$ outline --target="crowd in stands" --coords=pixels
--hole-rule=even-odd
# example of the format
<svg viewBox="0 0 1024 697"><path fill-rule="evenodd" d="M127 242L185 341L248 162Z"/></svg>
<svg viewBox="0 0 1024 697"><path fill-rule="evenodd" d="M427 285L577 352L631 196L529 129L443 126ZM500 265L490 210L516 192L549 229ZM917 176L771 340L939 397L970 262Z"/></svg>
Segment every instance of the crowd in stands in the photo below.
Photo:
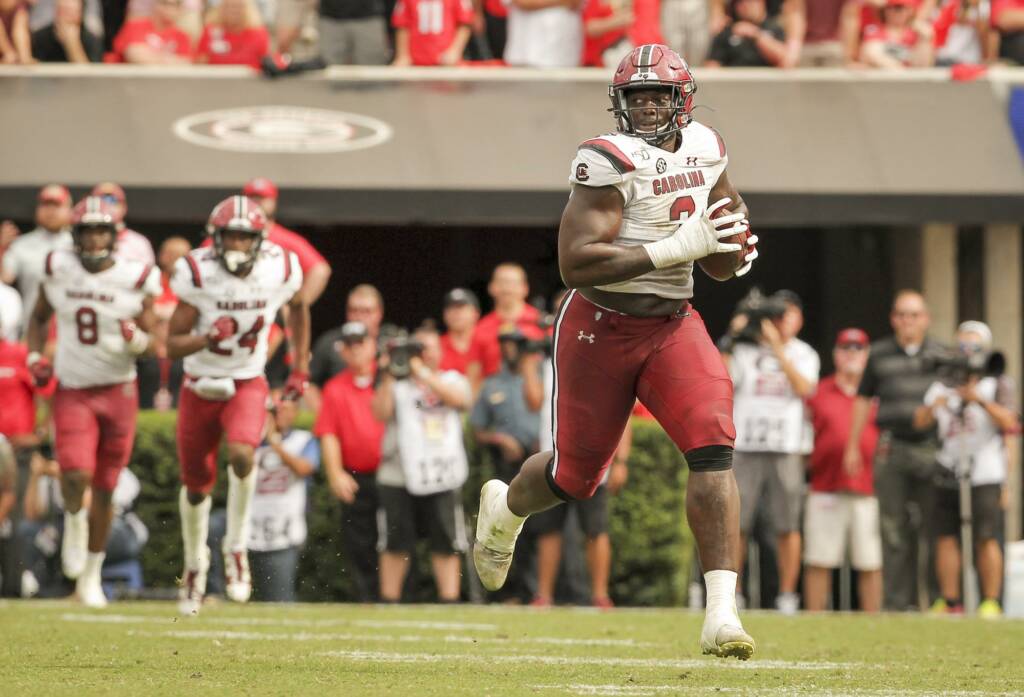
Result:
<svg viewBox="0 0 1024 697"><path fill-rule="evenodd" d="M983 615L1000 614L1002 519L1020 426L1015 384L999 369L992 332L983 322L965 321L947 343L930 336L927 303L915 290L897 293L890 314L892 336L871 338L857 327L843 329L830 347L835 373L822 377L819 352L799 338L804 321L802 299L788 290L765 297L754 290L737 308L728 332L718 344L735 385L735 472L741 499L741 534L776 561L778 611L828 609L833 575L847 560L857 573L858 607L869 611L919 608L927 582L917 576L919 556L934 558L930 600L937 611L962 612L959 485L968 481L973 499L974 541ZM461 490L470 467L463 436L471 435L499 478L510 481L527 455L552 447L550 335L564 291L540 309L530 304L527 273L514 262L496 266L487 289L494 310L482 316L480 299L469 289L454 288L441 299L444 332L428 321L408 334L387 322L385 300L375 287L364 283L348 290L344 320L314 340L305 408L315 415L312 431L294 428L297 404L276 398L255 460L258 474L249 542L257 600L295 600L297 562L306 538L307 490L320 480L337 501L339 534L357 600L400 602L417 539L428 540L439 600L460 600L460 568L469 540ZM47 422L38 416L53 387L37 387L27 368L23 329L37 296L49 251L70 246L71 195L64 186L49 184L37 194L36 228L23 234L10 221L0 224L0 539L19 551L17 560L3 562L5 594L59 595L63 590L59 561L62 500ZM613 552L608 534L610 497L629 484L630 426L595 497L531 517L507 585L496 599L544 606L554 603L561 558L585 551L591 604L611 608L608 580ZM177 301L167 275L191 245L181 237L167 238L155 254L147 238L126 225L127 195L117 184L105 181L92 190L117 208L117 253L153 263L161 270L163 293L155 302L161 338ZM120 569L136 567L148 532L132 511L142 473L125 470L113 495L116 514L106 565ZM139 363L139 396L143 408L173 409L181 382L181 365L160 353ZM295 253L305 273L302 291L312 304L322 295L332 272L329 264L304 237L273 221L268 238ZM267 378L278 397L285 380L287 334L279 327L272 331ZM279 192L272 181L259 177L242 188L274 220ZM214 515L209 546L217 556L223 529ZM580 545L563 546L563 534L573 522ZM651 417L638 402L635 417Z"/></svg>
<svg viewBox="0 0 1024 697"><path fill-rule="evenodd" d="M912 67L1024 63L1024 0L480 0L276 0L22 0L0 0L0 63L25 65L40 62L104 62L149 65L207 64L260 66L264 60L275 66L300 57L312 66L345 65L447 66L464 64L538 67L613 66L636 45L666 43L695 67L842 67L896 70Z"/></svg>

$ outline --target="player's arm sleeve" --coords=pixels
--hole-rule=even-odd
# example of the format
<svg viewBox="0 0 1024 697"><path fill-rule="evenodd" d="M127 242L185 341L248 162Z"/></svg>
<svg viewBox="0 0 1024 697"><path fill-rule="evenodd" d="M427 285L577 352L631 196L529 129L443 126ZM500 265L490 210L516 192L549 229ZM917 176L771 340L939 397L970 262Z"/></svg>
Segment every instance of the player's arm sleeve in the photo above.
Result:
<svg viewBox="0 0 1024 697"><path fill-rule="evenodd" d="M176 262L173 268L170 283L170 288L180 300L194 306L198 306L198 297L203 286L198 264L191 255L185 255Z"/></svg>
<svg viewBox="0 0 1024 697"><path fill-rule="evenodd" d="M612 141L602 138L595 138L581 144L573 161L569 178L570 184L597 187L612 186L619 190L623 197L624 205L628 205L633 199L633 192L636 168L630 159Z"/></svg>
<svg viewBox="0 0 1024 697"><path fill-rule="evenodd" d="M286 262L288 270L286 274L286 282L287 296L290 298L296 294L302 285L304 276L303 271L298 259L297 255L290 251L286 251Z"/></svg>
<svg viewBox="0 0 1024 697"><path fill-rule="evenodd" d="M332 435L338 437L338 431L334 411L334 402L333 395L328 391L324 391L321 402L321 408L317 415L314 426L313 431L317 437L323 437L327 435Z"/></svg>
<svg viewBox="0 0 1024 697"><path fill-rule="evenodd" d="M161 276L160 271L156 266L151 266L142 285L142 289L145 294L157 298L162 294L163 290L161 282Z"/></svg>

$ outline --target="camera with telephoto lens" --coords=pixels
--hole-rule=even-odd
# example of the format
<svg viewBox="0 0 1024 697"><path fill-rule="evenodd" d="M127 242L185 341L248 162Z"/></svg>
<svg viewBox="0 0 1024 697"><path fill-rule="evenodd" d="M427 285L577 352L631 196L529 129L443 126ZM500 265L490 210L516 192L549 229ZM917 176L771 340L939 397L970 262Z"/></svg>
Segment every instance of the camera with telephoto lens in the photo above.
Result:
<svg viewBox="0 0 1024 697"><path fill-rule="evenodd" d="M764 319L774 320L783 316L788 308L785 300L776 296L765 296L759 288L754 287L741 299L736 308L734 315L744 315L747 319L746 325L739 331L731 335L732 343L759 343L761 338L761 324Z"/></svg>
<svg viewBox="0 0 1024 697"><path fill-rule="evenodd" d="M390 375L396 379L404 379L409 377L411 373L411 359L422 355L423 347L422 343L403 332L388 339L385 344L384 349L388 357L388 364L387 369Z"/></svg>
<svg viewBox="0 0 1024 697"><path fill-rule="evenodd" d="M933 373L944 382L952 386L958 386L967 383L971 377L1000 377L1006 370L1006 357L1001 351L982 351L967 352L945 347L929 347L922 353L921 358L925 372Z"/></svg>

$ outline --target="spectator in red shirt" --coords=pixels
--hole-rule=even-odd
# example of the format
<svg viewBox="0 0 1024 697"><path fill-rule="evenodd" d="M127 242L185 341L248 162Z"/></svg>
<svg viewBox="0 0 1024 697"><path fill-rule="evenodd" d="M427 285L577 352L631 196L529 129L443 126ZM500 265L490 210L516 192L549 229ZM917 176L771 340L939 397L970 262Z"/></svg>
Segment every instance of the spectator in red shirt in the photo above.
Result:
<svg viewBox="0 0 1024 697"><path fill-rule="evenodd" d="M35 62L31 53L31 38L29 20L29 3L24 0L0 0L0 63L11 64L30 64Z"/></svg>
<svg viewBox="0 0 1024 697"><path fill-rule="evenodd" d="M149 65L169 65L190 64L192 60L192 43L190 37L176 26L181 11L182 0L157 0L153 13L150 17L141 17L127 21L114 40L113 51L122 62Z"/></svg>
<svg viewBox="0 0 1024 697"><path fill-rule="evenodd" d="M455 65L461 61L467 43L471 35L471 28L474 18L474 11L470 0L397 0L392 17L392 24L395 29L395 55L393 66L424 66Z"/></svg>
<svg viewBox="0 0 1024 697"><path fill-rule="evenodd" d="M920 19L915 19L916 0L888 0L881 12L881 23L868 25L864 30L861 51L861 61L871 67L898 70L910 67L930 67L934 60L933 37L934 32L930 24Z"/></svg>
<svg viewBox="0 0 1024 697"><path fill-rule="evenodd" d="M936 54L936 64L940 66L950 66L960 64L982 64L989 56L987 37L989 33L987 8L983 7L980 0L949 0L939 11L934 23Z"/></svg>
<svg viewBox="0 0 1024 697"><path fill-rule="evenodd" d="M519 264L507 262L498 265L494 270L487 290L495 304L495 309L480 320L476 327L471 351L472 357L467 375L473 385L475 394L483 378L498 372L501 366L501 352L498 340L498 335L503 326L513 324L529 339L543 339L544 331L537 325L541 313L525 301L530 292L526 272Z"/></svg>
<svg viewBox="0 0 1024 697"><path fill-rule="evenodd" d="M35 429L34 381L26 366L28 351L23 343L8 340L0 332L0 406L0 433L8 439L16 450L38 445Z"/></svg>
<svg viewBox="0 0 1024 697"><path fill-rule="evenodd" d="M375 601L378 595L377 554L377 518L378 498L375 476L379 466L385 425L374 417L371 405L374 394L374 383L376 346L365 325L360 322L348 322L342 327L340 352L348 367L329 381L323 389L321 406L313 432L321 439L321 461L331 492L341 503L341 535L343 550L353 572L353 582L356 598L363 602Z"/></svg>
<svg viewBox="0 0 1024 697"><path fill-rule="evenodd" d="M635 17L632 6L606 0L589 0L583 7L582 15L584 30L582 65L589 67L601 67L619 58L605 60L604 56L609 53L618 56L631 50L632 46L627 38L627 29L633 25Z"/></svg>
<svg viewBox="0 0 1024 697"><path fill-rule="evenodd" d="M296 254L303 273L302 291L311 307L324 292L332 272L331 266L312 244L301 235L279 224L276 219L279 191L273 181L264 177L258 177L247 182L243 188L243 194L257 201L266 214L271 223L268 235L269 240Z"/></svg>
<svg viewBox="0 0 1024 697"><path fill-rule="evenodd" d="M807 610L824 611L829 596L832 571L841 566L849 543L852 566L858 573L858 596L861 610L876 613L881 607L882 558L878 503L873 486L873 459L879 436L873 413L860 438L861 464L855 471L844 466L844 453L850 430L854 401L867 362L869 343L868 335L860 329L848 328L839 332L833 353L836 373L819 381L816 393L806 401L814 429L815 442L811 458L810 489L805 508L804 594Z"/></svg>
<svg viewBox="0 0 1024 697"><path fill-rule="evenodd" d="M471 349L473 345L474 331L480 316L479 302L475 294L465 288L455 288L445 295L443 306L443 318L447 332L440 339L442 354L440 371L454 370L465 375L472 359Z"/></svg>
<svg viewBox="0 0 1024 697"><path fill-rule="evenodd" d="M213 9L208 17L196 50L196 63L220 65L246 65L259 70L261 60L269 53L270 38L257 9L251 0L222 0L219 6Z"/></svg>

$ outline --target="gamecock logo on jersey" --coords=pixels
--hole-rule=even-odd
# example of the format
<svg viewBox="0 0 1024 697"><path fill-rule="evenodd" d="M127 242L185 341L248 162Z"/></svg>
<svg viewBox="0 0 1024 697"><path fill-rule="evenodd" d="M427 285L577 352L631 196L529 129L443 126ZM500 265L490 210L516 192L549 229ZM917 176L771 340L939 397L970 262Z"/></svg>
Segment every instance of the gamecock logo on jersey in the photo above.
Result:
<svg viewBox="0 0 1024 697"><path fill-rule="evenodd" d="M173 126L173 131L179 138L196 145L223 150L259 153L296 153L305 154L334 153L367 148L382 144L392 137L392 128L387 124L372 117L330 110L287 106L261 106L213 111L194 114L178 119Z"/></svg>

